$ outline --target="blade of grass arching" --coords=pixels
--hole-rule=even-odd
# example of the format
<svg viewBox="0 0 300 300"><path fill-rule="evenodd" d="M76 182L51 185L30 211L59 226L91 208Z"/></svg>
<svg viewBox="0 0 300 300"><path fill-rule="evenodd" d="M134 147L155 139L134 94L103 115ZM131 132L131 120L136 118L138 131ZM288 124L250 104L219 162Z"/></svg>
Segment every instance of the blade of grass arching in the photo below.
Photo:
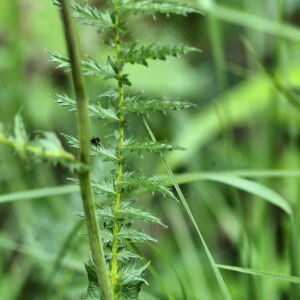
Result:
<svg viewBox="0 0 300 300"><path fill-rule="evenodd" d="M300 170L227 170L225 171L203 172L192 173L188 173L180 174L176 175L176 179L180 184L185 183L201 180L201 179L211 175L231 175L235 176L253 178L251 177L260 178L269 178L292 177L300 177ZM62 186L54 187L50 187L25 191L10 194L0 195L0 204L5 203L18 201L25 200L30 200L63 195L77 193L80 191L78 185L64 185ZM165 179L165 176L160 178Z"/></svg>
<svg viewBox="0 0 300 300"><path fill-rule="evenodd" d="M185 183L201 180L201 179L211 175L231 175L235 176L253 178L251 177L261 178L265 178L296 177L300 177L300 171L296 170L228 170L224 171L204 172L191 173L187 173L181 174L176 175L176 179L180 184ZM76 185L63 185L65 186L51 187L31 190L8 194L0 195L0 204L5 203L18 201L25 200L30 200L63 195L77 193L79 192L79 187ZM160 178L165 179L165 176Z"/></svg>
<svg viewBox="0 0 300 300"><path fill-rule="evenodd" d="M251 178L287 178L300 177L300 170L280 169L275 170L261 169L252 169L246 170L240 169L242 170L224 170L218 171L198 172L194 172L178 174L174 174L177 180L180 184L192 182L197 181L210 176L219 176L217 175L226 176L231 176ZM166 179L166 175L162 176L156 176L162 179Z"/></svg>
<svg viewBox="0 0 300 300"><path fill-rule="evenodd" d="M217 280L223 296L225 300L230 300L232 299L230 295L226 285L221 274L216 266L212 255L204 239L196 222L184 196L178 184L177 183L176 179L165 158L163 154L161 154L161 159L169 175L178 195L192 223L195 228L203 246L211 266L213 270ZM156 139L146 120L144 116L142 114L142 120L150 136L153 141L156 141Z"/></svg>
<svg viewBox="0 0 300 300"><path fill-rule="evenodd" d="M297 284L300 284L300 277L285 275L270 272L254 269L250 268L246 268L234 266L225 265L217 264L216 266L221 269L233 271L242 273L256 276L269 277L274 279L286 281Z"/></svg>
<svg viewBox="0 0 300 300"><path fill-rule="evenodd" d="M200 173L198 179L199 180L209 180L229 185L259 197L277 206L283 210L290 217L291 225L291 231L290 246L289 248L290 252L290 256L291 274L294 276L299 276L298 244L297 238L298 236L293 213L292 208L288 201L281 196L277 193L263 185L252 181L234 176L216 174L204 175ZM295 294L299 292L297 288L293 293ZM168 183L170 184L173 182L168 179ZM185 179L183 183L188 183ZM195 181L195 176L194 179L189 182ZM178 181L180 184L180 177Z"/></svg>
<svg viewBox="0 0 300 300"><path fill-rule="evenodd" d="M66 237L57 255L54 263L50 272L49 273L48 280L46 280L47 284L45 295L46 298L50 296L56 276L61 267L66 255L71 249L74 239L84 224L84 219L83 219L76 222L73 227L69 233Z"/></svg>
<svg viewBox="0 0 300 300"><path fill-rule="evenodd" d="M280 37L287 40L299 43L300 41L300 30L295 26L287 24L280 24L276 22L255 16L251 14L239 11L239 10L231 8L216 4L209 6L205 5L202 0L198 0L197 3L198 8L202 10L205 13L209 13L214 15L218 19L233 24L247 28L253 29L257 31Z"/></svg>
<svg viewBox="0 0 300 300"><path fill-rule="evenodd" d="M249 179L240 178L236 176L231 176L227 174L211 174L207 173L203 175L203 173L199 173L198 179L195 172L190 178L190 182L185 176L178 175L177 178L179 184L184 183L193 182L201 180L208 180L218 182L234 187L262 198L271 203L279 207L283 210L291 217L292 211L290 204L281 196L272 190L258 183L248 180ZM169 178L166 183L170 184L172 183Z"/></svg>
<svg viewBox="0 0 300 300"><path fill-rule="evenodd" d="M2 195L0 195L0 204L5 203L19 201L37 199L48 197L64 195L68 194L77 193L80 191L79 186L75 185L63 185L65 186L51 187L43 188L31 190L20 192Z"/></svg>
<svg viewBox="0 0 300 300"><path fill-rule="evenodd" d="M157 281L161 287L166 296L168 300L176 300L169 289L165 284L163 280L156 270L149 264L148 268L151 274ZM148 261L148 260L135 244L131 243L133 244L130 244L133 249L138 255L142 257Z"/></svg>
<svg viewBox="0 0 300 300"><path fill-rule="evenodd" d="M182 298L179 298L183 300L188 300L187 293L185 289L185 287L181 278L173 264L171 262L159 249L148 242L146 242L146 245L152 250L168 265L175 275L176 276L180 286L182 293Z"/></svg>

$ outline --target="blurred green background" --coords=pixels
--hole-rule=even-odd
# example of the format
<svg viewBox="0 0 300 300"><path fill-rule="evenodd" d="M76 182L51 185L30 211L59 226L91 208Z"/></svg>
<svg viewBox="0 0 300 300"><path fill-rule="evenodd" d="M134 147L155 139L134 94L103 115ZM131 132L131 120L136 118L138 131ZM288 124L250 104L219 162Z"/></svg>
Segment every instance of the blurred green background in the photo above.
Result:
<svg viewBox="0 0 300 300"><path fill-rule="evenodd" d="M300 3L296 0L191 0L183 2L205 11L205 16L192 15L187 18L177 17L132 17L129 21L132 38L147 43L184 43L200 48L202 52L178 59L172 58L165 62L151 61L148 69L143 66L133 66L128 69L133 85L129 92L143 92L150 96L186 99L197 103L197 108L188 111L171 113L167 117L158 113L151 116L150 123L158 138L188 148L185 152L168 154L167 159L175 173L224 171L251 170L246 177L277 192L292 205L297 225L300 221L299 208L299 173L290 171L299 169L300 47ZM87 280L83 264L89 257L88 245L84 227L78 228L67 247L63 261L57 261L57 257L79 219L74 213L82 210L79 195L72 194L0 203L0 299L79 299L85 295ZM38 130L55 131L69 151L60 133L76 134L76 116L55 104L51 93L73 92L69 74L57 69L49 61L47 51L66 53L59 13L51 0L11 0L0 2L0 122L13 127L13 118L18 112L22 115L28 131L33 135ZM290 220L282 210L254 195L217 182L199 181L182 186L191 209L217 263L254 268L282 274L290 274L289 242L291 234ZM155 212L170 228L164 229L154 226L145 229L159 240L157 247L170 261L182 279L189 299L213 300L222 298L201 244L190 222L179 205L170 199L143 195L138 200L138 205ZM0 145L0 195L16 192L68 184L66 178L72 175L62 167L50 167L45 164L33 165L18 158L9 147ZM288 299L290 285L284 281L266 277L253 277L243 274L221 270L233 299ZM147 279L150 285L144 287L140 299L167 299L168 292L175 299L183 299L177 277L163 258L145 246L144 251L163 283L148 272ZM103 44L104 37L96 34L94 28L79 26L83 54L103 59L107 54L107 48ZM144 159L135 161L136 168L155 175L165 172L156 155L145 155ZM88 92L91 102L105 88L100 78L87 78ZM132 118L134 134L142 137L146 132L140 120ZM93 121L92 133L98 137L106 133L100 123ZM278 169L288 170L281 176L266 176L267 172ZM101 1L89 1L95 5L101 7ZM255 51L245 47L245 39Z"/></svg>

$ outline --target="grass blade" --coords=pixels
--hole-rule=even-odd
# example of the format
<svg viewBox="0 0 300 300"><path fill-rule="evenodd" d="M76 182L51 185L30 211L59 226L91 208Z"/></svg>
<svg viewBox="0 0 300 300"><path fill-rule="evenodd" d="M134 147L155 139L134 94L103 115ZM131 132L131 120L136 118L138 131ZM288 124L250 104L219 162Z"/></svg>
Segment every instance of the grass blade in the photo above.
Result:
<svg viewBox="0 0 300 300"><path fill-rule="evenodd" d="M257 196L262 198L271 203L279 207L283 210L291 217L292 211L290 204L281 196L272 190L261 184L254 182L250 180L231 175L226 174L222 174L212 173L206 172L208 173L195 173L179 175L176 176L176 179L180 185L180 183L188 183L188 182L208 180L223 183L229 185ZM168 180L168 183L171 184L170 180Z"/></svg>
<svg viewBox="0 0 300 300"><path fill-rule="evenodd" d="M227 171L201 172L191 173L187 173L175 175L176 179L179 184L194 182L213 175L226 175L244 177L253 178L251 177L260 178L269 178L292 177L300 177L300 170L229 170ZM24 200L31 200L41 198L57 196L69 194L78 193L80 188L76 185L64 185L57 187L50 187L19 192L15 193L0 195L0 204L5 203L14 202ZM166 177L162 177L158 176L158 178L166 179Z"/></svg>
<svg viewBox="0 0 300 300"><path fill-rule="evenodd" d="M187 180L187 176L183 175L180 180L180 176L177 182L185 183L200 180L209 180L226 184L242 190L252 194L259 197L279 207L284 211L285 211L290 218L291 224L291 231L290 246L289 248L290 252L290 256L291 274L295 276L299 275L298 247L298 238L297 229L295 224L294 215L291 207L287 200L285 199L277 193L263 185L249 180L226 174L202 173L193 173L193 176L189 176L189 180ZM298 289L295 289L294 293L298 293Z"/></svg>
<svg viewBox="0 0 300 300"><path fill-rule="evenodd" d="M25 200L31 200L33 199L49 197L62 195L74 193L78 193L80 188L76 185L63 185L65 186L54 187L50 187L26 191L14 193L2 195L0 195L0 204L5 203L18 201Z"/></svg>
<svg viewBox="0 0 300 300"><path fill-rule="evenodd" d="M175 177L166 160L163 154L160 154L163 163L167 170L173 184L184 207L191 221L197 232L205 251L212 268L217 280L223 296L225 300L230 300L232 299L230 295L226 285L221 274L216 266L212 255L202 235L198 226L183 194L177 182ZM147 122L144 116L141 116L144 124L150 136L153 141L157 141Z"/></svg>
<svg viewBox="0 0 300 300"><path fill-rule="evenodd" d="M279 280L288 281L292 283L300 284L300 277L285 275L275 273L264 271L259 270L250 268L245 268L241 267L218 264L216 266L221 269L233 271L247 274L257 276L268 277Z"/></svg>

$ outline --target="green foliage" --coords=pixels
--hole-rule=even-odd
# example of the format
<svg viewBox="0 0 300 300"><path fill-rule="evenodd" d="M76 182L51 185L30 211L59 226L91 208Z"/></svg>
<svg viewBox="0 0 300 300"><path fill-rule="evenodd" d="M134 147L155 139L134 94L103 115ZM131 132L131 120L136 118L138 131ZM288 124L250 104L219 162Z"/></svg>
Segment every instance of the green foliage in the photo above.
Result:
<svg viewBox="0 0 300 300"><path fill-rule="evenodd" d="M207 14L205 20L199 22L194 18L190 20L159 18L159 25L147 16L145 22L131 14L129 28L135 28L133 35L121 36L119 58L134 46L135 65L125 66L124 71L130 70L130 79L136 91L146 90L146 95L130 95L131 90L125 90L122 113L125 118L125 141L130 140L136 118L131 112L146 115L161 138L165 140L167 132L171 132L172 143L186 147L190 151L171 151L164 154L174 170L191 172L175 176L178 184L201 181L183 186L188 199L195 199L191 208L203 236L207 235L217 262L225 258L236 266L217 265L228 284L235 299L276 299L287 297L290 281L299 284L299 277L292 277L288 266L297 266L288 256L289 239L292 235L289 225L289 218L278 207L288 212L297 212L299 195L299 150L298 135L299 115L296 110L300 72L297 44L300 40L299 30L293 23L299 4L298 0L254 1L229 1L197 0L193 2ZM3 217L1 221L0 262L1 268L0 299L48 299L44 292L44 286L49 285L48 276L36 277L37 272L45 274L54 263L54 256L60 252L57 247L67 234L70 223L76 221L69 210L81 211L79 202L74 199L79 196L79 187L75 184L51 186L56 183L61 183L63 170L45 172L40 176L43 167L27 168L29 159L36 158L19 147L16 151L11 146L1 145L1 198L6 204L1 207ZM26 143L34 141L35 132L28 124L40 124L45 128L68 128L74 132L72 116L56 112L58 108L46 99L50 90L61 93L68 91L65 80L60 77L61 72L48 70L37 48L42 44L63 54L62 33L57 7L51 7L51 1L30 1L30 7L35 13L26 13L26 22L21 22L25 15L19 12L19 1L0 1L1 45L1 72L2 76L1 103L1 123L13 122L13 114L21 107L27 131ZM131 228L141 228L159 238L163 252L178 271L186 291L186 297L179 291L179 285L162 260L141 248L146 259L150 257L152 262L147 271L151 287L143 286L139 299L203 299L208 300L223 299L214 283L207 263L201 264L205 260L191 223L173 200L161 201L156 193L155 208L163 211L165 221L172 229L172 240L167 232L160 233L154 224L143 224L136 214ZM93 27L83 30L84 49L105 65L104 47L95 45L105 39L112 46L114 42L114 7L105 10L106 1L77 0L79 9L73 11L79 22ZM57 268L58 276L53 279L53 292L49 299L84 299L85 283L82 262L87 253L87 237L77 234L80 230L73 233L74 244L66 248L67 256ZM117 163L119 133L106 138L104 131L115 132L119 125L112 122L102 130L102 125L111 120L99 117L92 125L94 134L101 137L101 143L92 146L92 153L100 170L94 171L105 179L94 177L99 184L109 180L115 184L116 173L107 172L107 165ZM203 43L205 57L176 63L175 59L161 70L162 63L151 62L145 50L153 42L164 44L182 37L197 44ZM151 110L166 112L161 98L150 95L169 95L169 93L201 103L198 112L185 112L178 118L172 113L176 126L161 126L157 118L168 118L157 114L152 119ZM95 96L99 85L101 98L90 97L96 107L98 100L104 109L112 108L119 118L119 93L113 79L106 83L113 87L103 88L103 84L93 80L87 85ZM99 202L97 210L99 219L111 222L114 216L111 204L115 196L100 191L94 196ZM134 162L135 153L130 153L123 147L124 169L130 172L135 165L143 175L142 163L157 171L155 155L147 155L147 160ZM263 72L258 72L247 50L236 46L241 43L236 31L242 31L253 44ZM145 264L131 250L131 246L117 250L118 269L134 259L137 266ZM256 179L283 197L288 205L282 205L276 196L248 182L236 180L235 176ZM135 191L122 194L118 217L119 224L128 216L120 214L127 199L137 197ZM88 293L89 297L100 298L95 271L94 278L89 277L89 283L95 290ZM243 227L238 221L245 219L249 234L249 244L240 240ZM15 137L13 125L7 131L0 124L0 138ZM236 216L237 205L231 191L240 196L243 215ZM109 245L104 253L108 263L114 258ZM11 157L10 152L24 153L26 161ZM138 201L128 203L128 208L137 210L143 197ZM102 38L89 35L90 30L98 31L105 31ZM144 46L128 41L131 37L138 41L143 33ZM151 203L148 196L142 205L152 212ZM78 149L77 135L73 134L71 145ZM162 278L158 278L151 270L157 266ZM150 70L138 67L134 69L137 64L149 64ZM122 23L129 14L120 12L119 16ZM45 183L50 187L34 190L26 190L30 187L44 187ZM140 133L134 137L141 144L144 140ZM109 53L112 61L117 62L112 49ZM216 170L208 175L197 170ZM255 279L255 285L250 284L252 276L262 276ZM30 23L30 39L25 37ZM127 105L126 99L138 98ZM299 299L292 292L290 299ZM276 12L276 6L281 7L281 12ZM172 0L181 3L189 3L182 0ZM122 30L119 22L117 33ZM43 206L48 213L43 215ZM158 47L154 43L151 51ZM15 192L24 188L26 192Z"/></svg>
<svg viewBox="0 0 300 300"><path fill-rule="evenodd" d="M175 14L184 16L190 13L199 13L195 9L176 3L161 1L147 1L119 0L109 1L106 10L100 11L95 7L72 0L73 16L79 20L81 24L97 27L99 33L106 31L112 38L107 40L108 44L116 54L108 56L105 64L97 58L87 57L79 62L84 76L99 76L104 80L110 80L114 82L114 87L109 87L100 94L98 103L93 102L87 106L89 117L101 120L110 126L113 134L109 137L101 138L101 142L91 145L91 154L108 165L109 171L100 178L94 178L91 183L94 192L97 198L101 199L98 205L97 211L106 262L110 275L110 279L114 297L119 300L133 300L138 299L142 284L147 283L143 276L150 262L144 263L140 262L141 257L129 250L130 245L134 243L156 242L156 239L133 226L147 222L154 223L167 228L160 219L149 212L134 207L135 200L128 200L127 194L134 194L141 191L157 193L177 200L172 191L161 182L150 176L140 176L134 171L130 171L130 166L125 155L128 151L139 154L146 151L160 154L165 151L185 150L181 147L172 145L167 142L137 141L128 134L126 118L126 113L143 114L149 114L153 111L160 111L166 113L170 110L186 109L194 106L191 102L166 99L144 99L139 96L131 95L128 91L123 89L124 85L131 86L129 75L122 71L127 64L140 64L148 66L148 60L165 60L169 57L176 57L200 50L186 45L163 45L152 44L145 46L135 42L129 43L124 41L129 36L125 24L126 13L142 13L154 16L159 13L167 15ZM54 133L42 132L32 142L29 138L21 118L18 114L15 119L15 125L14 136L7 136L1 124L0 127L0 142L5 143L15 148L22 157L26 158L30 156L56 163L61 163L73 169L79 167L77 159L70 153L65 151ZM90 300L99 299L100 295L94 263L91 259L85 266L89 282L86 299ZM48 52L50 59L56 66L70 72L74 63L70 58L58 52ZM57 103L72 112L76 112L78 108L76 101L66 94L53 94ZM63 134L70 146L79 149L78 138L67 134ZM54 0L54 4L60 6L62 1ZM85 213L79 212L79 216L85 217ZM78 184L78 179L69 179Z"/></svg>
<svg viewBox="0 0 300 300"><path fill-rule="evenodd" d="M80 19L81 24L98 27L98 33L109 31L113 38L107 41L115 53L114 57L108 55L106 65L96 58L88 57L80 61L84 76L101 76L103 80L115 80L116 87L110 87L99 95L100 102L87 105L90 118L100 119L111 122L112 136L106 138L97 144L92 143L91 155L99 157L104 162L109 162L110 173L104 174L103 179L95 178L92 182L92 187L95 194L99 194L101 199L97 212L108 270L110 271L110 281L115 298L132 300L137 299L142 285L145 281L142 276L150 263L139 266L138 261L140 257L128 250L128 246L133 243L156 242L154 238L140 230L132 228L136 221L151 222L166 227L161 220L150 213L137 208L133 207L134 201L128 201L125 196L129 193L142 191L159 193L177 200L172 191L154 178L145 175L140 176L133 172L125 171L130 169L126 157L122 155L127 151L139 154L145 151L161 154L163 151L184 150L183 148L165 142L143 141L139 142L128 136L125 117L128 112L138 114L148 114L152 111L160 111L165 113L169 110L187 109L194 106L191 102L165 99L142 99L138 96L132 96L123 89L123 85L131 85L128 74L124 73L123 69L126 64L140 64L148 66L148 59L163 60L170 56L176 57L200 50L184 45L167 45L161 46L154 44L145 46L134 43L130 46L123 42L123 37L128 34L123 17L127 13L145 13L154 16L158 13L169 15L174 14L185 16L189 13L200 13L194 9L180 4L170 2L122 0L109 1L107 10L101 11L87 3L83 5L72 0L73 17ZM99 299L98 285L93 261L86 265L89 282L87 299ZM71 59L57 52L49 52L49 58L59 67L71 72ZM66 107L70 111L77 111L77 102L65 94L55 94L54 97L59 105ZM70 146L78 149L78 138L63 133ZM25 143L26 139L22 126L18 126L17 137ZM46 140L40 140L41 145L46 146ZM61 6L61 2L56 0L54 4ZM79 183L77 179L69 179L75 183ZM79 216L85 216L85 213L78 213ZM50 139L50 134L44 136Z"/></svg>
<svg viewBox="0 0 300 300"><path fill-rule="evenodd" d="M138 175L134 172L124 172L124 168L130 170L123 152L130 151L140 154L144 151L158 153L174 150L184 150L183 148L164 142L143 141L139 142L128 136L125 125L126 121L125 116L127 112L138 114L150 113L152 111L160 111L165 113L169 110L176 110L189 108L194 106L191 102L163 99L142 99L138 96L132 96L122 89L124 85L131 85L127 74L123 73L123 67L127 64L140 64L148 66L147 61L151 59L165 60L169 56L177 57L198 50L185 45L171 45L159 46L155 44L148 46L139 45L135 42L130 46L122 42L123 35L127 33L122 18L124 13L146 13L154 16L156 13L185 15L199 11L189 7L169 2L139 1L124 0L120 1L111 1L108 10L101 12L97 9L86 4L82 5L72 0L74 16L80 19L82 24L99 27L98 33L111 29L112 38L108 43L115 52L115 57L108 56L106 65L91 57L81 61L81 65L84 75L91 76L100 76L104 79L115 79L117 88L108 87L107 91L101 93L99 97L101 103L88 105L89 117L118 122L118 131L114 130L114 123L112 123L112 129L114 141L110 147L109 138L103 140L97 145L92 145L92 155L97 156L104 161L110 161L111 176L93 180L92 185L94 192L100 195L102 200L97 211L107 264L110 274L111 285L116 298L132 300L137 299L142 284L146 282L142 277L149 263L138 268L137 259L141 258L127 250L129 243L155 242L155 239L139 230L133 229L133 225L137 220L155 223L166 227L159 219L148 212L132 207L133 201L125 200L125 195L132 192L143 191L157 192L177 200L171 190L152 177ZM70 59L58 53L49 53L51 61L59 67L70 71ZM76 102L68 96L56 94L54 96L59 104L66 107L71 111L76 111ZM94 297L94 291L95 277L90 276L92 265L87 268L90 285L88 291L89 297ZM72 147L78 148L78 142L77 138L64 134L65 138ZM105 100L105 108L101 104ZM78 214L84 217L84 212ZM71 179L77 183L77 179Z"/></svg>

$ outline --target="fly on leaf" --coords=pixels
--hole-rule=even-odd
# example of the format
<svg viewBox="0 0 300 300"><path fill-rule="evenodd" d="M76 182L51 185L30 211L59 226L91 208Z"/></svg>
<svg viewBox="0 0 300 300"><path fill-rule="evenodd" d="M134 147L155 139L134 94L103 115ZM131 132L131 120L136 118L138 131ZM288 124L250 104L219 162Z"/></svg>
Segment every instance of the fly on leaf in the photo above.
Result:
<svg viewBox="0 0 300 300"><path fill-rule="evenodd" d="M92 145L99 146L101 145L101 139L98 137L93 136L90 141Z"/></svg>

